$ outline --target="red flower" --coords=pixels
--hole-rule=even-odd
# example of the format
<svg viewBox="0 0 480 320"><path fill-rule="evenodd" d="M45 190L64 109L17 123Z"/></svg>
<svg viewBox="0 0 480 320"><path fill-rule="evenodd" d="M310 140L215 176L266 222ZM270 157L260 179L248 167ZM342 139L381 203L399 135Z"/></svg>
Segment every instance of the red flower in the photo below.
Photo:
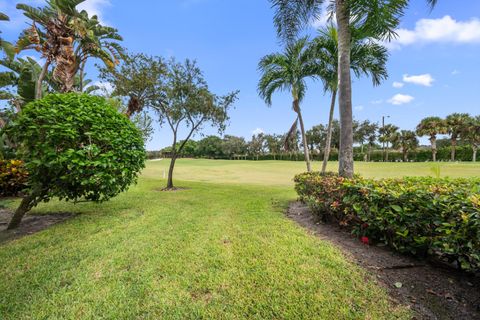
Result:
<svg viewBox="0 0 480 320"><path fill-rule="evenodd" d="M363 223L362 226L362 228L366 229L367 227L368 229L369 225L368 223Z"/></svg>
<svg viewBox="0 0 480 320"><path fill-rule="evenodd" d="M369 238L365 236L362 236L361 238L361 242L366 245L370 244L369 243Z"/></svg>

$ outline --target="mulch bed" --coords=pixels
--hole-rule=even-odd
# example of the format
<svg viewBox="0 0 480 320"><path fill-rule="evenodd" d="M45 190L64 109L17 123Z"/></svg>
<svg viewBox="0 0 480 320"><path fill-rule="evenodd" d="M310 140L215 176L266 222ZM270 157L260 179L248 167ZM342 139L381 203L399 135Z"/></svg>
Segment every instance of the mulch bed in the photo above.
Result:
<svg viewBox="0 0 480 320"><path fill-rule="evenodd" d="M430 262L420 260L393 252L386 247L365 245L347 231L334 224L325 224L320 222L307 206L298 202L290 204L287 216L322 239L328 241L342 250L347 257L361 267L366 269L368 273L377 279L378 283L385 287L392 298L397 303L407 305L417 313L416 319L480 319L480 277L463 273L453 269L442 268Z"/></svg>
<svg viewBox="0 0 480 320"><path fill-rule="evenodd" d="M0 209L0 244L4 243L8 241L32 234L43 230L53 225L65 221L77 215L73 213L58 213L51 215L27 215L23 218L22 222L18 228L14 230L6 230L8 224L12 215L12 211L7 209Z"/></svg>

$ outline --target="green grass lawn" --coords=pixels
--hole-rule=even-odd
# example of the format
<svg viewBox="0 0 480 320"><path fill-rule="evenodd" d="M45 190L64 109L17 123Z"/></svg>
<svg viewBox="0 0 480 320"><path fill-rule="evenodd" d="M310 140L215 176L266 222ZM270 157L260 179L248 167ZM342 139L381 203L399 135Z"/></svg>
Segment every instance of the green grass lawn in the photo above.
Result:
<svg viewBox="0 0 480 320"><path fill-rule="evenodd" d="M290 181L295 173L303 171L303 163L283 162L240 162L197 160L179 160L177 168L177 185L188 188L177 192L159 192L166 182L162 177L167 161L149 162L137 186L109 202L102 204L52 202L35 208L34 214L65 212L80 213L77 217L36 234L0 245L0 319L387 319L410 318L408 309L391 305L385 292L362 271L344 258L339 251L296 225L282 215L288 203L296 198ZM429 166L425 164L358 164L357 168L366 175L379 177L404 174L429 174ZM442 173L454 176L480 175L480 167L469 164L447 164L442 169Z"/></svg>

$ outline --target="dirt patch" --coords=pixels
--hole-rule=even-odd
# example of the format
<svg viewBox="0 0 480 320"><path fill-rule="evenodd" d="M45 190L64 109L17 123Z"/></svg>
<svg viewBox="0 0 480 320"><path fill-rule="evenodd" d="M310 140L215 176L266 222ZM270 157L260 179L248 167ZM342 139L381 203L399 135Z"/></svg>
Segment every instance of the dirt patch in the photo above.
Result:
<svg viewBox="0 0 480 320"><path fill-rule="evenodd" d="M10 220L12 215L12 211L10 210L0 208L0 244L5 243L5 242L35 233L45 229L55 224L60 223L77 215L73 213L59 213L51 215L28 215L24 217L20 225L17 229L13 230L6 230L8 224Z"/></svg>
<svg viewBox="0 0 480 320"><path fill-rule="evenodd" d="M189 188L185 187L178 187L168 188L164 187L166 188L155 189L153 190L160 192L176 192L180 191L189 190Z"/></svg>
<svg viewBox="0 0 480 320"><path fill-rule="evenodd" d="M333 224L324 224L318 221L308 207L301 203L297 202L291 204L287 212L287 216L322 239L328 241L341 249L348 258L363 268L388 290L391 297L398 303L408 306L417 313L418 319L480 319L480 277L459 272L453 269L440 268L426 261L422 261L393 252L386 247L365 245L352 235L346 231Z"/></svg>

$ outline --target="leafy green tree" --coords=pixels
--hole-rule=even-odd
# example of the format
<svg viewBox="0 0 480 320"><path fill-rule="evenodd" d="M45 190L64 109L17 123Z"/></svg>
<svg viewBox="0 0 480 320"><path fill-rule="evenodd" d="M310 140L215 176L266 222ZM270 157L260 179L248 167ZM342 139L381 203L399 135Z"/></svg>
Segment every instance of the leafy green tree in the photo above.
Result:
<svg viewBox="0 0 480 320"><path fill-rule="evenodd" d="M275 161L278 154L279 155L282 151L283 142L283 138L281 135L275 134L267 134L269 135L265 135L265 147L268 151L269 153L273 155L274 159Z"/></svg>
<svg viewBox="0 0 480 320"><path fill-rule="evenodd" d="M124 54L124 58L119 66L114 69L106 67L100 67L100 79L106 83L110 83L114 89L111 95L120 97L127 106L125 113L128 117L141 112L147 107L153 107L159 93L164 91L164 84L163 82L167 75L167 65L161 57L155 57L142 54Z"/></svg>
<svg viewBox="0 0 480 320"><path fill-rule="evenodd" d="M389 0L383 1L361 0L331 0L329 9L331 13L335 12L336 21L338 28L338 79L340 119L342 129L339 156L339 172L341 176L352 177L354 172L353 161L353 123L352 100L351 71L351 44L353 26L365 38L371 38L379 40L390 40L396 35L395 31L408 4L409 0ZM295 1L285 0L270 0L275 10L274 21L279 37L288 42L292 41L298 35L299 31L306 27L311 21L319 16L324 0L299 0ZM433 7L438 0L426 0Z"/></svg>
<svg viewBox="0 0 480 320"><path fill-rule="evenodd" d="M414 131L406 130L401 130L400 132L396 132L392 137L392 141L393 147L401 149L402 153L402 158L404 162L408 162L408 152L414 150L418 147L419 143L418 139Z"/></svg>
<svg viewBox="0 0 480 320"><path fill-rule="evenodd" d="M451 161L455 161L456 153L456 148L459 137L461 132L464 127L469 121L470 115L466 113L454 113L446 117L447 132L450 136L451 144Z"/></svg>
<svg viewBox="0 0 480 320"><path fill-rule="evenodd" d="M262 75L258 85L258 91L261 98L270 106L272 103L272 96L275 91L291 91L293 111L297 114L297 118L300 125L300 130L304 147L305 158L307 171L311 171L311 165L305 128L300 105L306 93L307 88L306 81L307 78L316 77L320 72L320 66L315 59L312 58L312 54L309 50L308 38L302 38L286 46L285 53L277 53L268 55L262 58L259 64L259 69Z"/></svg>
<svg viewBox="0 0 480 320"><path fill-rule="evenodd" d="M375 136L376 132L378 129L378 124L374 123L368 120L364 120L363 122L357 122L357 125L355 126L354 135L354 141L360 144L361 146L361 151L363 154L364 150L364 144L368 142L369 137L373 135Z"/></svg>
<svg viewBox="0 0 480 320"><path fill-rule="evenodd" d="M480 146L480 115L475 117L470 117L462 128L460 134L463 140L464 140L471 145L473 152L472 161L476 163L478 149Z"/></svg>
<svg viewBox="0 0 480 320"><path fill-rule="evenodd" d="M225 156L223 146L223 141L219 136L210 135L198 141L197 146L196 153L201 157L213 159L221 158ZM184 151L184 148L180 149Z"/></svg>
<svg viewBox="0 0 480 320"><path fill-rule="evenodd" d="M324 152L324 159L321 172L325 173L330 151L333 127L332 125L338 88L338 31L333 25L319 30L319 34L313 41L314 53L316 57L322 65L320 76L324 84L324 90L331 92L331 100L326 142ZM351 42L351 50L350 65L351 69L358 78L362 75L370 76L375 87L388 77L386 65L388 57L388 53L386 48L369 39L365 39L364 35L357 30L353 30L353 34Z"/></svg>
<svg viewBox="0 0 480 320"><path fill-rule="evenodd" d="M245 155L247 152L247 144L244 138L242 137L238 137L230 135L225 135L224 139L223 140L222 147L223 153L231 159L235 156L238 155Z"/></svg>
<svg viewBox="0 0 480 320"><path fill-rule="evenodd" d="M320 124L320 125L313 126L311 129L307 130L306 134L307 136L307 140L309 144L309 148L311 152L315 152L315 151L319 152L321 147L325 144L325 142L327 134L326 129L324 125Z"/></svg>
<svg viewBox="0 0 480 320"><path fill-rule="evenodd" d="M417 135L422 136L428 136L431 144L432 156L432 160L436 163L437 147L437 136L440 134L447 134L447 126L445 120L439 117L428 117L423 119L422 119L418 126L417 125L416 131Z"/></svg>
<svg viewBox="0 0 480 320"><path fill-rule="evenodd" d="M13 135L19 143L19 156L25 163L28 174L28 187L19 207L15 212L7 229L17 228L26 213L40 202L45 202L55 197L76 202L84 200L100 202L107 200L126 190L128 186L136 181L138 173L144 166L145 156L144 143L140 133L131 122L100 97L71 93L69 94L51 94L40 100L36 100L25 106L20 114L6 130L8 136Z"/></svg>
<svg viewBox="0 0 480 320"><path fill-rule="evenodd" d="M379 141L385 144L386 144L386 148L384 152L385 161L389 161L389 154L388 152L389 148L389 144L392 143L396 134L399 129L400 128L396 126L391 124L388 124L384 126L379 128L379 132L380 136Z"/></svg>
<svg viewBox="0 0 480 320"><path fill-rule="evenodd" d="M378 125L375 123L373 123L369 129L367 137L368 151L367 157L367 161L371 161L371 153L373 148L376 147L376 142L378 137L377 135L378 129Z"/></svg>
<svg viewBox="0 0 480 320"><path fill-rule="evenodd" d="M258 161L259 157L259 156L265 152L265 142L266 144L265 135L262 133L258 133L260 134L253 135L251 140L248 144L248 150L251 155L255 156Z"/></svg>
<svg viewBox="0 0 480 320"><path fill-rule="evenodd" d="M153 102L153 106L157 112L161 126L166 123L172 132L173 136L171 159L166 190L174 189L173 175L176 159L192 136L208 123L213 127L218 129L220 133L224 131L228 118L228 111L237 99L238 91L233 92L223 96L217 96L210 91L202 73L195 61L187 60L183 63L179 63L172 59L167 66L168 70L166 79L157 79L157 85L160 89L157 93L157 97ZM187 134L180 146L176 146L179 139L178 134L181 127L187 127Z"/></svg>

